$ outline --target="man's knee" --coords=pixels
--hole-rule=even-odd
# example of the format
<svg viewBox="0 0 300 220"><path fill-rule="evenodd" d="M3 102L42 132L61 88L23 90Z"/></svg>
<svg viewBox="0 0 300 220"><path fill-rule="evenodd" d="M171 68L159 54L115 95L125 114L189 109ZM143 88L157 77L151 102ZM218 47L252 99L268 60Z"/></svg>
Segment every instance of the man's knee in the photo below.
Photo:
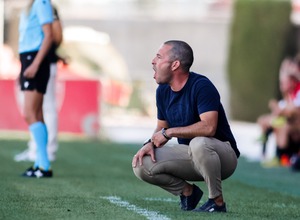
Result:
<svg viewBox="0 0 300 220"><path fill-rule="evenodd" d="M142 181L143 179L144 174L143 176L143 174L144 170L142 166L138 165L135 167L133 167L133 172L137 178L141 179Z"/></svg>
<svg viewBox="0 0 300 220"><path fill-rule="evenodd" d="M149 158L145 157L143 159L143 165L139 165L141 164L137 163L136 167L133 167L133 171L136 177L144 181L147 181L151 175L149 169L147 165L148 163L147 159Z"/></svg>
<svg viewBox="0 0 300 220"><path fill-rule="evenodd" d="M208 144L209 138L205 137L197 137L192 139L189 146L190 146L191 151L192 155L197 156L198 158L207 153L208 149Z"/></svg>

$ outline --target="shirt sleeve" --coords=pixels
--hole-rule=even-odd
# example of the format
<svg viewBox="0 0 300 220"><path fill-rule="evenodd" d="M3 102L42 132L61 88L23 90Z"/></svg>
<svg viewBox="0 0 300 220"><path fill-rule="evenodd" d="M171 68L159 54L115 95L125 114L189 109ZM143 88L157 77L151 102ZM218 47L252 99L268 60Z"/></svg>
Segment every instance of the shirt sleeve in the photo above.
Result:
<svg viewBox="0 0 300 220"><path fill-rule="evenodd" d="M220 96L217 90L213 84L209 81L207 79L207 81L203 83L199 82L199 86L196 87L198 88L197 95L197 107L199 115L205 112L212 111L218 111L220 106Z"/></svg>
<svg viewBox="0 0 300 220"><path fill-rule="evenodd" d="M49 0L36 0L36 9L37 15L40 25L43 25L48 23L52 23L53 21L53 13L51 4Z"/></svg>

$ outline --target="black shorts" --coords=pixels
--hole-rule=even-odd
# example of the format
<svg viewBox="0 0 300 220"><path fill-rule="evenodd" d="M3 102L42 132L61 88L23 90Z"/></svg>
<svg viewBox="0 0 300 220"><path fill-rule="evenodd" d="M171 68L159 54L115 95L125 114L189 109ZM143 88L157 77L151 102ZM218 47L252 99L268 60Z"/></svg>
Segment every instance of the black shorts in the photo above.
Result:
<svg viewBox="0 0 300 220"><path fill-rule="evenodd" d="M20 54L21 67L20 80L21 89L22 91L29 90L31 91L36 90L41 93L44 94L46 93L47 85L50 75L50 63L48 59L46 58L43 60L34 78L25 78L24 76L24 72L27 67L32 63L34 59L37 54L37 52L28 52Z"/></svg>

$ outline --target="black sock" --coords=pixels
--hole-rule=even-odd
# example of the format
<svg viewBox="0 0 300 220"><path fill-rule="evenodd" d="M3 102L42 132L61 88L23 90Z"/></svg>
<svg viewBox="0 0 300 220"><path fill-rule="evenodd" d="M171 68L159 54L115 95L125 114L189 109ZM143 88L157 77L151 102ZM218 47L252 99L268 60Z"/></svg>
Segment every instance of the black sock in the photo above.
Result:
<svg viewBox="0 0 300 220"><path fill-rule="evenodd" d="M266 147L268 139L270 135L273 131L273 130L272 128L268 128L264 134L265 138L263 141L262 146L262 153L264 157L266 153Z"/></svg>

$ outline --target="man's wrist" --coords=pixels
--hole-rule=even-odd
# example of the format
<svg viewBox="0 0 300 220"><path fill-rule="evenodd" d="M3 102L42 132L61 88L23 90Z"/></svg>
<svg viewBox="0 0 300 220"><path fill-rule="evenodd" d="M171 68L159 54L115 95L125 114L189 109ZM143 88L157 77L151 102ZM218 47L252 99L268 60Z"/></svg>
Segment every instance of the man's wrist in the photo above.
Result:
<svg viewBox="0 0 300 220"><path fill-rule="evenodd" d="M149 143L153 141L150 139L149 139L147 140L143 143L143 147L144 146Z"/></svg>
<svg viewBox="0 0 300 220"><path fill-rule="evenodd" d="M173 138L169 136L166 134L166 132L167 128L163 128L161 131L162 135L168 140L171 140Z"/></svg>
<svg viewBox="0 0 300 220"><path fill-rule="evenodd" d="M154 148L158 148L153 144L152 139L147 139L143 144L143 146L148 145L146 144L151 143Z"/></svg>

